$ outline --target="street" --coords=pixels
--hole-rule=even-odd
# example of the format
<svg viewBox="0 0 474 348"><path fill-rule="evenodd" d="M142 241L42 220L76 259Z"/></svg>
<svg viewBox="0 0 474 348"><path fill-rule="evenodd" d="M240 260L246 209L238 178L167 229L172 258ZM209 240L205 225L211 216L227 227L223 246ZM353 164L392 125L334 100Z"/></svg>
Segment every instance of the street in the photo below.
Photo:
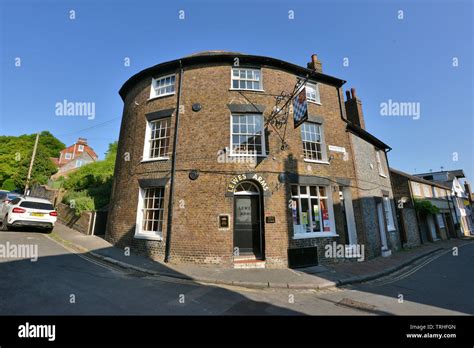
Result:
<svg viewBox="0 0 474 348"><path fill-rule="evenodd" d="M367 283L343 288L324 290L249 289L240 287L203 285L191 281L147 276L140 273L127 271L85 255L77 254L40 232L13 231L0 233L0 244L38 244L39 260L4 258L0 259L0 314L5 315L193 315L445 315L474 314L474 302L471 297L474 292L474 270L470 264L474 258L474 243L459 248L459 256L453 256L451 252L438 253L390 276Z"/></svg>

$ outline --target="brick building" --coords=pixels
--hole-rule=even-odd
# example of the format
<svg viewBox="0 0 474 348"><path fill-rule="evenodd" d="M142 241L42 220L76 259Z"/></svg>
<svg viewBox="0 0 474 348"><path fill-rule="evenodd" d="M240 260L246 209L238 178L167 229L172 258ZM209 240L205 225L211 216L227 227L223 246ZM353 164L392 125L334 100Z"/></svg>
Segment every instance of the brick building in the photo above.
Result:
<svg viewBox="0 0 474 348"><path fill-rule="evenodd" d="M416 246L423 243L458 237L455 226L457 223L457 218L455 212L455 207L449 187L441 184L423 179L395 169L391 168L390 171L394 189L394 197L397 204L398 215L402 242L409 247ZM429 212L427 208L421 209L423 204L429 208L434 206L436 211ZM416 204L420 204L420 208L416 209Z"/></svg>
<svg viewBox="0 0 474 348"><path fill-rule="evenodd" d="M334 243L349 244L348 225L360 243L366 243L367 236L356 225L363 213L358 203L359 193L354 163L353 144L350 138L342 88L345 81L322 73L321 63L315 54L306 68L273 58L220 51L208 51L150 67L131 77L120 90L124 105L113 190L106 238L115 244L152 257L177 262L210 263L238 267L249 265L273 268L304 265L334 261L325 257L325 247ZM284 95L290 95L300 78L304 81L308 103L308 120L295 129L291 111L286 128L281 119L271 119L270 115L286 101Z"/></svg>
<svg viewBox="0 0 474 348"><path fill-rule="evenodd" d="M60 156L57 158L50 158L53 162L58 168L58 172L51 177L54 179L58 178L61 176L66 176L73 171L77 170L77 169L86 164L91 163L97 161L98 157L94 151L88 144L87 139L83 138L79 138L74 144L67 147L60 152Z"/></svg>
<svg viewBox="0 0 474 348"><path fill-rule="evenodd" d="M353 87L350 92L346 91L347 99L345 103L347 118L349 122L347 126L354 156L354 165L358 191L358 200L353 204L362 211L357 222L357 228L363 231L365 239L368 257L383 256L390 256L393 250L400 249L400 241L394 203L387 153L391 148L387 145L366 131L361 101L357 96Z"/></svg>

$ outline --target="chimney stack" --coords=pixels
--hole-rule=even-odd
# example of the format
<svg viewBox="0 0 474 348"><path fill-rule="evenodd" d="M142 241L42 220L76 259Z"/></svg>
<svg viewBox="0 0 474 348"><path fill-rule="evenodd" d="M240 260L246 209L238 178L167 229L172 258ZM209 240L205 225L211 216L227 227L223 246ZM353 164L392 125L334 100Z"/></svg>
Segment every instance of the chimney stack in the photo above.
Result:
<svg viewBox="0 0 474 348"><path fill-rule="evenodd" d="M322 73L322 64L320 60L318 60L318 58L316 54L312 54L311 59L311 63L310 61L307 65L308 69L311 69L319 73Z"/></svg>
<svg viewBox="0 0 474 348"><path fill-rule="evenodd" d="M357 97L355 88L351 88L350 92L346 90L346 96L347 100L345 101L345 105L347 120L353 124L362 128L365 129L365 123L362 108L362 104L359 98Z"/></svg>
<svg viewBox="0 0 474 348"><path fill-rule="evenodd" d="M85 138L79 137L77 141L77 144L86 145L87 145L87 139Z"/></svg>

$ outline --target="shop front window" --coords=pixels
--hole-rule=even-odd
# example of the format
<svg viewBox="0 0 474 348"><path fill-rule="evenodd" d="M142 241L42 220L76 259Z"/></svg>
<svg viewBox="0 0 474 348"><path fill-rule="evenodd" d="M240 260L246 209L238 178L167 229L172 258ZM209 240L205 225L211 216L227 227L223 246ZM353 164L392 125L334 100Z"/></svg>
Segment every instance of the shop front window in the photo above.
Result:
<svg viewBox="0 0 474 348"><path fill-rule="evenodd" d="M330 187L320 186L305 186L291 185L292 194L291 205L293 222L294 238L303 238L325 236L335 234L333 211L330 202Z"/></svg>

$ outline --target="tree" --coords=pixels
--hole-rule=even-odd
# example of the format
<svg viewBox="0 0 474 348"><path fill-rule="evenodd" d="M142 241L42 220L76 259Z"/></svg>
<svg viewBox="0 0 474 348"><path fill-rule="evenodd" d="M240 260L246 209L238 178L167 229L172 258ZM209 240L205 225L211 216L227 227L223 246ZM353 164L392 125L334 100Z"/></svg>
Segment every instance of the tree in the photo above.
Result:
<svg viewBox="0 0 474 348"><path fill-rule="evenodd" d="M18 189L23 189L25 185L29 165L31 158L36 135L31 133L31 135L11 136L0 136L0 185L10 178ZM50 176L55 173L57 169L49 157L57 157L60 151L66 146L48 131L43 131L40 135L37 152L32 172L31 183L38 183L42 184L46 183Z"/></svg>

